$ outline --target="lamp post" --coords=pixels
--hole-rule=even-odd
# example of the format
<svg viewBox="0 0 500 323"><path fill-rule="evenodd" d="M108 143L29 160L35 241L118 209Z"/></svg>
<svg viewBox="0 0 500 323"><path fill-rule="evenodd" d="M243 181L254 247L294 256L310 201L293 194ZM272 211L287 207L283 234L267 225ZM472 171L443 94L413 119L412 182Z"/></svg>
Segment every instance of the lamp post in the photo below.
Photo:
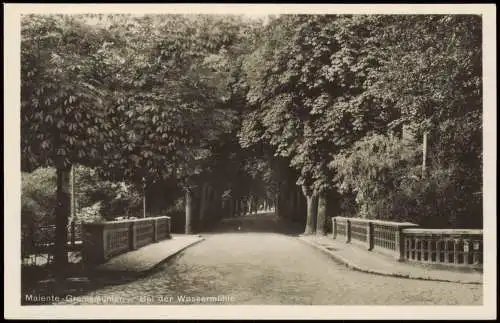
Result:
<svg viewBox="0 0 500 323"><path fill-rule="evenodd" d="M146 218L146 181L145 177L142 177L143 196L143 218Z"/></svg>

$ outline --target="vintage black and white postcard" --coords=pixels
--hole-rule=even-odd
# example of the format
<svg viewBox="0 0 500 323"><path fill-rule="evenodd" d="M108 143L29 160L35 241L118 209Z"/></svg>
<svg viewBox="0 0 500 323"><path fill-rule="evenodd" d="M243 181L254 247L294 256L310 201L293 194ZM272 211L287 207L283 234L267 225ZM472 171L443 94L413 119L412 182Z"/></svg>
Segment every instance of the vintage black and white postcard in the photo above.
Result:
<svg viewBox="0 0 500 323"><path fill-rule="evenodd" d="M5 164L5 318L124 318L145 319L214 318L409 319L496 319L496 7L484 4L414 5L205 4L6 4L4 20Z"/></svg>

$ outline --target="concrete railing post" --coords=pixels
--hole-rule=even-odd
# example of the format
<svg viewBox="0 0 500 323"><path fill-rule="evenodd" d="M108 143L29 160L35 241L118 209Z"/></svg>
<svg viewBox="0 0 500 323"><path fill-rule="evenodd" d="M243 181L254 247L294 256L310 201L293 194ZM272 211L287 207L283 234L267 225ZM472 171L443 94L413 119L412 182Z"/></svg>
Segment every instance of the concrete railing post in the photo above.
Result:
<svg viewBox="0 0 500 323"><path fill-rule="evenodd" d="M172 238L171 233L171 217L168 217L167 220L167 239L168 239Z"/></svg>
<svg viewBox="0 0 500 323"><path fill-rule="evenodd" d="M350 221L346 219L345 222L346 220L346 226L345 224L346 230L346 243L350 243L351 239L351 223Z"/></svg>
<svg viewBox="0 0 500 323"><path fill-rule="evenodd" d="M336 239L337 235L337 221L335 217L332 217L332 235L333 239Z"/></svg>
<svg viewBox="0 0 500 323"><path fill-rule="evenodd" d="M83 259L86 264L93 265L100 263L105 260L105 253L104 244L105 240L104 233L104 227L91 224L83 224L82 231L83 229Z"/></svg>
<svg viewBox="0 0 500 323"><path fill-rule="evenodd" d="M373 228L373 224L372 222L368 222L367 225L367 247L370 252L373 249L374 245L374 239Z"/></svg>
<svg viewBox="0 0 500 323"><path fill-rule="evenodd" d="M154 219L153 222L153 242L158 242L158 219Z"/></svg>

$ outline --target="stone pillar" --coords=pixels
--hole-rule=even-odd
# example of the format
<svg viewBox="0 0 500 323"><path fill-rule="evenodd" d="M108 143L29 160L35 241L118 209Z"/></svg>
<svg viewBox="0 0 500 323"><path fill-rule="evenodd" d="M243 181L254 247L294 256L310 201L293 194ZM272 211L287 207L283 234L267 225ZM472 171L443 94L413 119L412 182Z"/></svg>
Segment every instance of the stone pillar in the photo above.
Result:
<svg viewBox="0 0 500 323"><path fill-rule="evenodd" d="M172 238L171 233L171 217L167 217L167 239L171 239Z"/></svg>
<svg viewBox="0 0 500 323"><path fill-rule="evenodd" d="M345 224L346 230L346 243L350 243L351 239L351 223L350 221L346 219L345 222L346 220L346 226Z"/></svg>
<svg viewBox="0 0 500 323"><path fill-rule="evenodd" d="M370 252L372 250L374 246L373 231L373 224L372 222L368 222L367 225L367 247Z"/></svg>
<svg viewBox="0 0 500 323"><path fill-rule="evenodd" d="M82 254L84 263L92 266L101 263L105 260L104 247L105 240L104 233L104 225L97 225L93 223L87 223L83 225L83 252Z"/></svg>
<svg viewBox="0 0 500 323"><path fill-rule="evenodd" d="M158 242L158 219L154 219L153 222L153 242Z"/></svg>
<svg viewBox="0 0 500 323"><path fill-rule="evenodd" d="M453 255L454 264L459 264L458 257L459 249L458 251L458 246L459 240L457 239L452 240L454 241L453 249L454 257Z"/></svg>

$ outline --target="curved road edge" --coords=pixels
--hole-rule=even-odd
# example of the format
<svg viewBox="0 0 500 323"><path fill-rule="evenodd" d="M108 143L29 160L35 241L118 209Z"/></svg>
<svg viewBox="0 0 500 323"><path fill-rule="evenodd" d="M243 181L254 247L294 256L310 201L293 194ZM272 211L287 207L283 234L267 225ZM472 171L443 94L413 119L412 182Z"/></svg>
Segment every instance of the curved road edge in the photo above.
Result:
<svg viewBox="0 0 500 323"><path fill-rule="evenodd" d="M94 269L94 275L97 273L104 276L110 276L118 275L132 277L136 276L138 277L147 275L153 272L163 264L171 260L176 257L188 248L193 246L205 240L202 235L172 235L172 239L168 239L158 243L152 244L116 257Z"/></svg>
<svg viewBox="0 0 500 323"><path fill-rule="evenodd" d="M391 272L378 269L377 270L360 265L355 263L351 260L347 258L329 250L325 247L315 242L303 235L301 235L296 238L300 241L321 251L338 263L342 264L351 269L354 270L371 274L385 276L390 276L400 278L419 280L423 280L436 281L457 283L482 285L484 283L480 280L454 279L435 277L428 276L409 273L405 273Z"/></svg>

